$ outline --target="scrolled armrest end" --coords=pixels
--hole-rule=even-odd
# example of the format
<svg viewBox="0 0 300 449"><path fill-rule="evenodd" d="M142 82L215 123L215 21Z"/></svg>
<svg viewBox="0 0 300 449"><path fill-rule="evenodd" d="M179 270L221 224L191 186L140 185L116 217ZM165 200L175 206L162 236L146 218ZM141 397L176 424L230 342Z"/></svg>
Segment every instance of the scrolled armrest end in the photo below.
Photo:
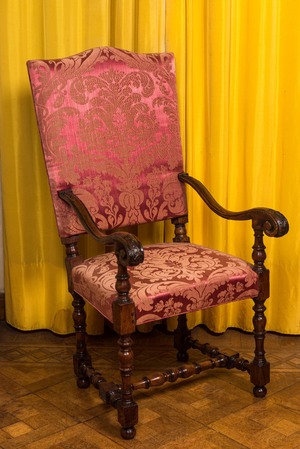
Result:
<svg viewBox="0 0 300 449"><path fill-rule="evenodd" d="M276 237L278 238L283 236L288 233L289 229L289 225L288 221L284 215L278 211L270 209L263 209L264 213L264 217L263 230L266 235L270 237Z"/></svg>
<svg viewBox="0 0 300 449"><path fill-rule="evenodd" d="M136 266L144 261L144 250L140 242L135 235L129 233L121 232L117 232L110 235L111 239L115 243L116 247L116 253L119 261L122 265L127 266Z"/></svg>

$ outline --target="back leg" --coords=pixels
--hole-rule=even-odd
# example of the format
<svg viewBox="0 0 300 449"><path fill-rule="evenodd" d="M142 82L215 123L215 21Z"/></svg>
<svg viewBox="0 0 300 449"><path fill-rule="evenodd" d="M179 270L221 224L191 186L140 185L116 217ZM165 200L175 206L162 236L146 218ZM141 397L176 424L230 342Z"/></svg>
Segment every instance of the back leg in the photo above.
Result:
<svg viewBox="0 0 300 449"><path fill-rule="evenodd" d="M84 307L85 303L81 296L74 292L73 295L74 300L72 304L74 309L73 315L74 327L76 335L76 351L73 356L73 361L74 371L77 377L77 386L80 388L88 388L90 384L89 376L84 375L82 369L82 365L91 366L91 358L87 350L86 343L87 334L86 333L86 313Z"/></svg>
<svg viewBox="0 0 300 449"><path fill-rule="evenodd" d="M181 362L187 362L189 358L187 351L191 348L191 344L189 338L191 336L191 332L187 326L187 319L185 314L179 315L177 319L178 321L177 327L174 332L174 347L178 350L177 355L177 360Z"/></svg>

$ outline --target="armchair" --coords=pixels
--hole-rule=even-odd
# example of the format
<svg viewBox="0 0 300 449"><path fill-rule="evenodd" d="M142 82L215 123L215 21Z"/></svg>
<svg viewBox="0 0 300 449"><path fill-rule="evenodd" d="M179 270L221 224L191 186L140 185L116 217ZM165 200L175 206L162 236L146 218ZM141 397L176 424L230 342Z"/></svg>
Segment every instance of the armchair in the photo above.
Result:
<svg viewBox="0 0 300 449"><path fill-rule="evenodd" d="M237 369L249 374L255 397L265 397L271 369L265 357L264 343L265 333L265 301L269 295L269 273L264 264L266 256L263 236L280 237L288 232L288 222L280 212L264 208L257 208L239 212L231 212L221 207L200 182L184 172L178 115L174 58L172 53L140 54L108 47L90 49L77 55L55 60L32 60L27 63L35 108L59 235L66 248L66 262L69 290L73 297L76 350L73 359L78 388L96 387L104 402L116 408L123 439L134 438L138 419L138 406L134 398L134 392L192 376L213 368ZM254 298L254 356L251 362L236 353L227 353L193 338L185 314L239 300ZM185 226L188 220L186 193L186 185L193 188L212 211L225 219L251 221L254 232L253 265L236 257L208 248L190 243ZM181 366L135 380L133 376L132 336L137 325L173 317L178 316L178 326L174 334L174 343ZM93 367L86 343L86 318L84 308L86 300L109 321L118 335L118 350L120 367L120 384L112 383ZM134 234L122 231L123 227L170 219L174 225L173 243L160 243L143 246ZM78 240L83 233L87 233L99 242L113 246L113 250L85 260L78 252ZM205 361L188 363L188 351L192 347L209 356Z"/></svg>

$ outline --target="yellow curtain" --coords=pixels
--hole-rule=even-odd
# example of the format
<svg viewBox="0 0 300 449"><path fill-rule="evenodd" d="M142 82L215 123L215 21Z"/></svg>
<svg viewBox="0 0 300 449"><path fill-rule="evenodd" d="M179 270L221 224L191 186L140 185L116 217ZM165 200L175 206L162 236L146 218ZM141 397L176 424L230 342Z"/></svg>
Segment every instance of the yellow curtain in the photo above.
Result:
<svg viewBox="0 0 300 449"><path fill-rule="evenodd" d="M8 323L23 330L47 328L59 333L72 332L71 303L66 284L64 265L64 249L58 238L35 120L25 63L27 59L63 57L91 47L109 45L142 52L172 50L176 56L182 137L187 171L204 182L219 202L228 208L238 210L260 205L276 208L287 214L291 227L290 235L278 240L266 239L268 255L267 264L271 270L271 300L267 302L268 329L285 333L300 333L300 307L299 258L300 234L296 232L299 215L297 200L300 182L297 167L300 161L298 132L300 80L300 41L298 30L300 3L295 0L12 0L2 0L0 6L0 58L2 66L0 73L0 136L1 170L4 221L6 315ZM194 242L228 251L251 260L252 233L250 224L225 222L213 216L189 190L190 217L189 232ZM230 325L250 331L252 315L249 311L249 302L209 310L189 316L190 325L204 323L214 331L223 331ZM139 234L144 242L171 236L171 226L141 227ZM89 332L102 332L102 320L89 309ZM97 249L85 240L83 250L90 253Z"/></svg>

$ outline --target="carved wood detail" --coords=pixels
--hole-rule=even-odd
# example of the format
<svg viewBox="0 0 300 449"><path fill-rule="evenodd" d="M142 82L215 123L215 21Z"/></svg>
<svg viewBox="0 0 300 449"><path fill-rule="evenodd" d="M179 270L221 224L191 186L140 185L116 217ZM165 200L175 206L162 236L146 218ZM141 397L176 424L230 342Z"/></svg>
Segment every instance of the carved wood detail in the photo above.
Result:
<svg viewBox="0 0 300 449"><path fill-rule="evenodd" d="M70 291L73 295L73 316L76 335L76 352L74 356L74 369L77 376L79 387L84 388L91 384L97 389L104 402L111 405L117 409L119 422L122 428L120 433L124 439L132 439L136 435L135 426L138 420L138 407L133 397L134 391L154 387L188 378L213 368L236 369L249 372L251 381L254 385L254 396L263 397L267 392L265 385L269 382L269 364L266 360L264 346L266 319L264 302L269 297L269 273L264 264L266 255L263 239L264 234L277 237L285 234L288 230L288 225L284 216L278 212L268 209L259 208L235 213L222 208L211 196L201 183L185 174L178 177L193 187L215 213L227 219L240 220L251 220L254 231L254 241L252 257L254 262L254 270L259 276L259 295L254 299L253 316L255 347L254 359L251 363L236 353L223 353L217 348L192 338L185 315L178 316L178 326L174 333L174 345L178 352L177 359L185 363L181 366L167 369L160 373L155 373L136 381L132 379L133 367L132 334L135 330L135 307L130 297L130 282L127 266L136 265L143 261L143 248L135 236L125 232L115 232L108 235L104 234L94 226L85 207L71 191L60 192L60 196L76 210L86 229L95 239L107 245L113 245L118 264L116 279L116 298L112 305L114 329L119 335L118 343L119 367L121 378L121 385L108 381L92 367L91 360L86 348L86 320L83 299L73 291L71 276L72 268L81 261L77 247L78 237L63 238L66 249L66 262ZM175 227L173 241L185 243L190 242L186 230L187 216L171 219ZM207 360L187 364L189 348L196 349L208 356Z"/></svg>
<svg viewBox="0 0 300 449"><path fill-rule="evenodd" d="M175 235L173 239L173 242L183 242L188 243L190 242L190 238L188 237L185 224L188 222L188 218L189 217L185 216L184 217L180 217L174 218L171 220L174 225L174 233Z"/></svg>
<svg viewBox="0 0 300 449"><path fill-rule="evenodd" d="M256 220L253 220L253 225L255 241L254 242L252 256L254 263L254 269L257 273L259 277L259 297L252 299L254 300L254 304L253 308L254 312L253 320L255 345L254 358L250 366L250 377L251 381L254 385L253 392L256 397L264 397L267 392L265 385L270 382L270 366L265 357L264 343L266 331L266 319L265 312L266 308L264 304L266 299L269 297L269 273L264 264L266 257L265 246L263 240L263 227L262 223Z"/></svg>

